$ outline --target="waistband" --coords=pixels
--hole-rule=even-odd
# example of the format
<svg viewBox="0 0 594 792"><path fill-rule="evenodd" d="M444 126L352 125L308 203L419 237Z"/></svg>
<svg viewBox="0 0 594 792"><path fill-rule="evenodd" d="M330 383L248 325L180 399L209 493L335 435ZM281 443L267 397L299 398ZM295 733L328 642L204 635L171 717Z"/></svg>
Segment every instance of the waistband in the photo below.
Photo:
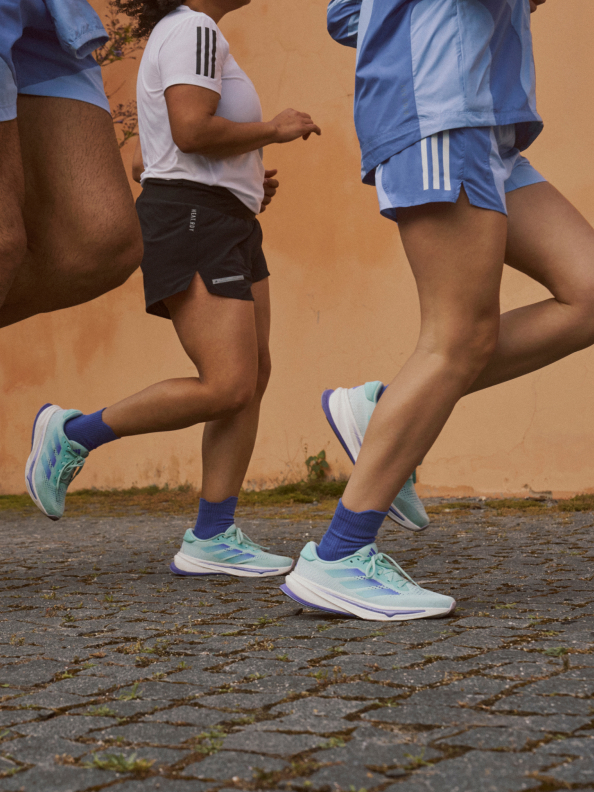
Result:
<svg viewBox="0 0 594 792"><path fill-rule="evenodd" d="M222 213L245 220L255 220L256 216L243 202L228 189L220 186L212 186L184 179L178 179L170 180L154 178L147 178L143 183L143 195L169 201L198 205L213 209Z"/></svg>

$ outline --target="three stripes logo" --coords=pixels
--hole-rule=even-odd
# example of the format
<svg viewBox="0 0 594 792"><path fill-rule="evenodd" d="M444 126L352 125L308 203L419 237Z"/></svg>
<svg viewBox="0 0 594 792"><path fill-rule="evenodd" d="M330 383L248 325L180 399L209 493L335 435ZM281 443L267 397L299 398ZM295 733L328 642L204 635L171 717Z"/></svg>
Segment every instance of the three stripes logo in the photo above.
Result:
<svg viewBox="0 0 594 792"><path fill-rule="evenodd" d="M432 182L432 188L435 190L441 190L440 155L439 137L441 137L442 162L443 164L443 189L446 191L451 191L450 161L450 131L444 131L444 132L432 135L430 138L425 138L420 141L421 147L422 173L424 190L429 190L429 169L428 140L431 140Z"/></svg>
<svg viewBox="0 0 594 792"><path fill-rule="evenodd" d="M206 27L197 27L197 45L196 68L196 74L214 79L216 66L217 35L216 31Z"/></svg>

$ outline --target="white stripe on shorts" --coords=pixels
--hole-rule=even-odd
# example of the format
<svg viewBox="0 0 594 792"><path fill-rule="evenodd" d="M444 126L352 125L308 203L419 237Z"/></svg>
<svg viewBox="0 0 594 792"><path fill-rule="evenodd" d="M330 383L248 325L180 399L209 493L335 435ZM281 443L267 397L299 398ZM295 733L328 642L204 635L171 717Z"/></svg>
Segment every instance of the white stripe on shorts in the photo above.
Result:
<svg viewBox="0 0 594 792"><path fill-rule="evenodd" d="M433 189L440 190L440 178L439 161L438 138L438 133L431 136L432 159L433 177Z"/></svg>
<svg viewBox="0 0 594 792"><path fill-rule="evenodd" d="M236 281L244 280L244 275L239 275L237 276L232 276L223 278L213 279L212 282L214 284L219 284L231 282Z"/></svg>
<svg viewBox="0 0 594 792"><path fill-rule="evenodd" d="M421 140L421 153L422 163L423 185L424 191L429 189L428 158L427 145L427 139L425 138Z"/></svg>
<svg viewBox="0 0 594 792"><path fill-rule="evenodd" d="M450 134L448 130L443 132L443 156L444 178L444 190L451 191L450 164Z"/></svg>

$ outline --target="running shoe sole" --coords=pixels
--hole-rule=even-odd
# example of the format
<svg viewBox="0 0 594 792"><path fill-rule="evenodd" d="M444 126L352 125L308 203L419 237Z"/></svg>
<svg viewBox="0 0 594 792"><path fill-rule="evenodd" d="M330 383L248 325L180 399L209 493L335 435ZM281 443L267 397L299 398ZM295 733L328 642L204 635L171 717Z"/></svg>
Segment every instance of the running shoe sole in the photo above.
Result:
<svg viewBox="0 0 594 792"><path fill-rule="evenodd" d="M294 561L289 566L273 568L261 568L212 562L197 558L178 552L170 566L170 570L175 574L183 576L222 575L227 575L241 577L255 577L260 578L288 574L293 569Z"/></svg>
<svg viewBox="0 0 594 792"><path fill-rule="evenodd" d="M368 603L355 599L343 597L292 572L280 588L289 597L303 605L324 611L374 621L401 621L425 618L441 618L449 615L455 610L456 604L454 600L449 608L404 608L396 610L392 608L371 607Z"/></svg>
<svg viewBox="0 0 594 792"><path fill-rule="evenodd" d="M30 496L39 509L52 520L57 521L59 517L47 513L38 496L35 487L35 476L38 465L40 461L40 452L47 433L49 422L52 416L62 408L57 407L59 406L46 404L39 411L33 424L31 451L26 464L25 479L27 490Z"/></svg>
<svg viewBox="0 0 594 792"><path fill-rule="evenodd" d="M322 395L322 407L327 420L339 441L353 464L355 464L361 448L363 437L358 429L348 397L347 390L341 388L336 390L325 390ZM428 521L424 526L419 526L412 522L399 510L391 503L387 516L395 522L407 529L414 532L420 532L426 529L430 523Z"/></svg>

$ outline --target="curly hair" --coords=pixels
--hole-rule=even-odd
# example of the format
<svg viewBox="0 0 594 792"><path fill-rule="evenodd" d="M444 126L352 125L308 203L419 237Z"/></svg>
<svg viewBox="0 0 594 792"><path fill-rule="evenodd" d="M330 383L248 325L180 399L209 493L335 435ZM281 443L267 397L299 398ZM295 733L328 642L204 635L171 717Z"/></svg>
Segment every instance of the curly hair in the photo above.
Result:
<svg viewBox="0 0 594 792"><path fill-rule="evenodd" d="M182 4L183 0L113 0L113 5L117 10L122 12L135 21L134 35L140 38L148 37L157 23L168 14Z"/></svg>

